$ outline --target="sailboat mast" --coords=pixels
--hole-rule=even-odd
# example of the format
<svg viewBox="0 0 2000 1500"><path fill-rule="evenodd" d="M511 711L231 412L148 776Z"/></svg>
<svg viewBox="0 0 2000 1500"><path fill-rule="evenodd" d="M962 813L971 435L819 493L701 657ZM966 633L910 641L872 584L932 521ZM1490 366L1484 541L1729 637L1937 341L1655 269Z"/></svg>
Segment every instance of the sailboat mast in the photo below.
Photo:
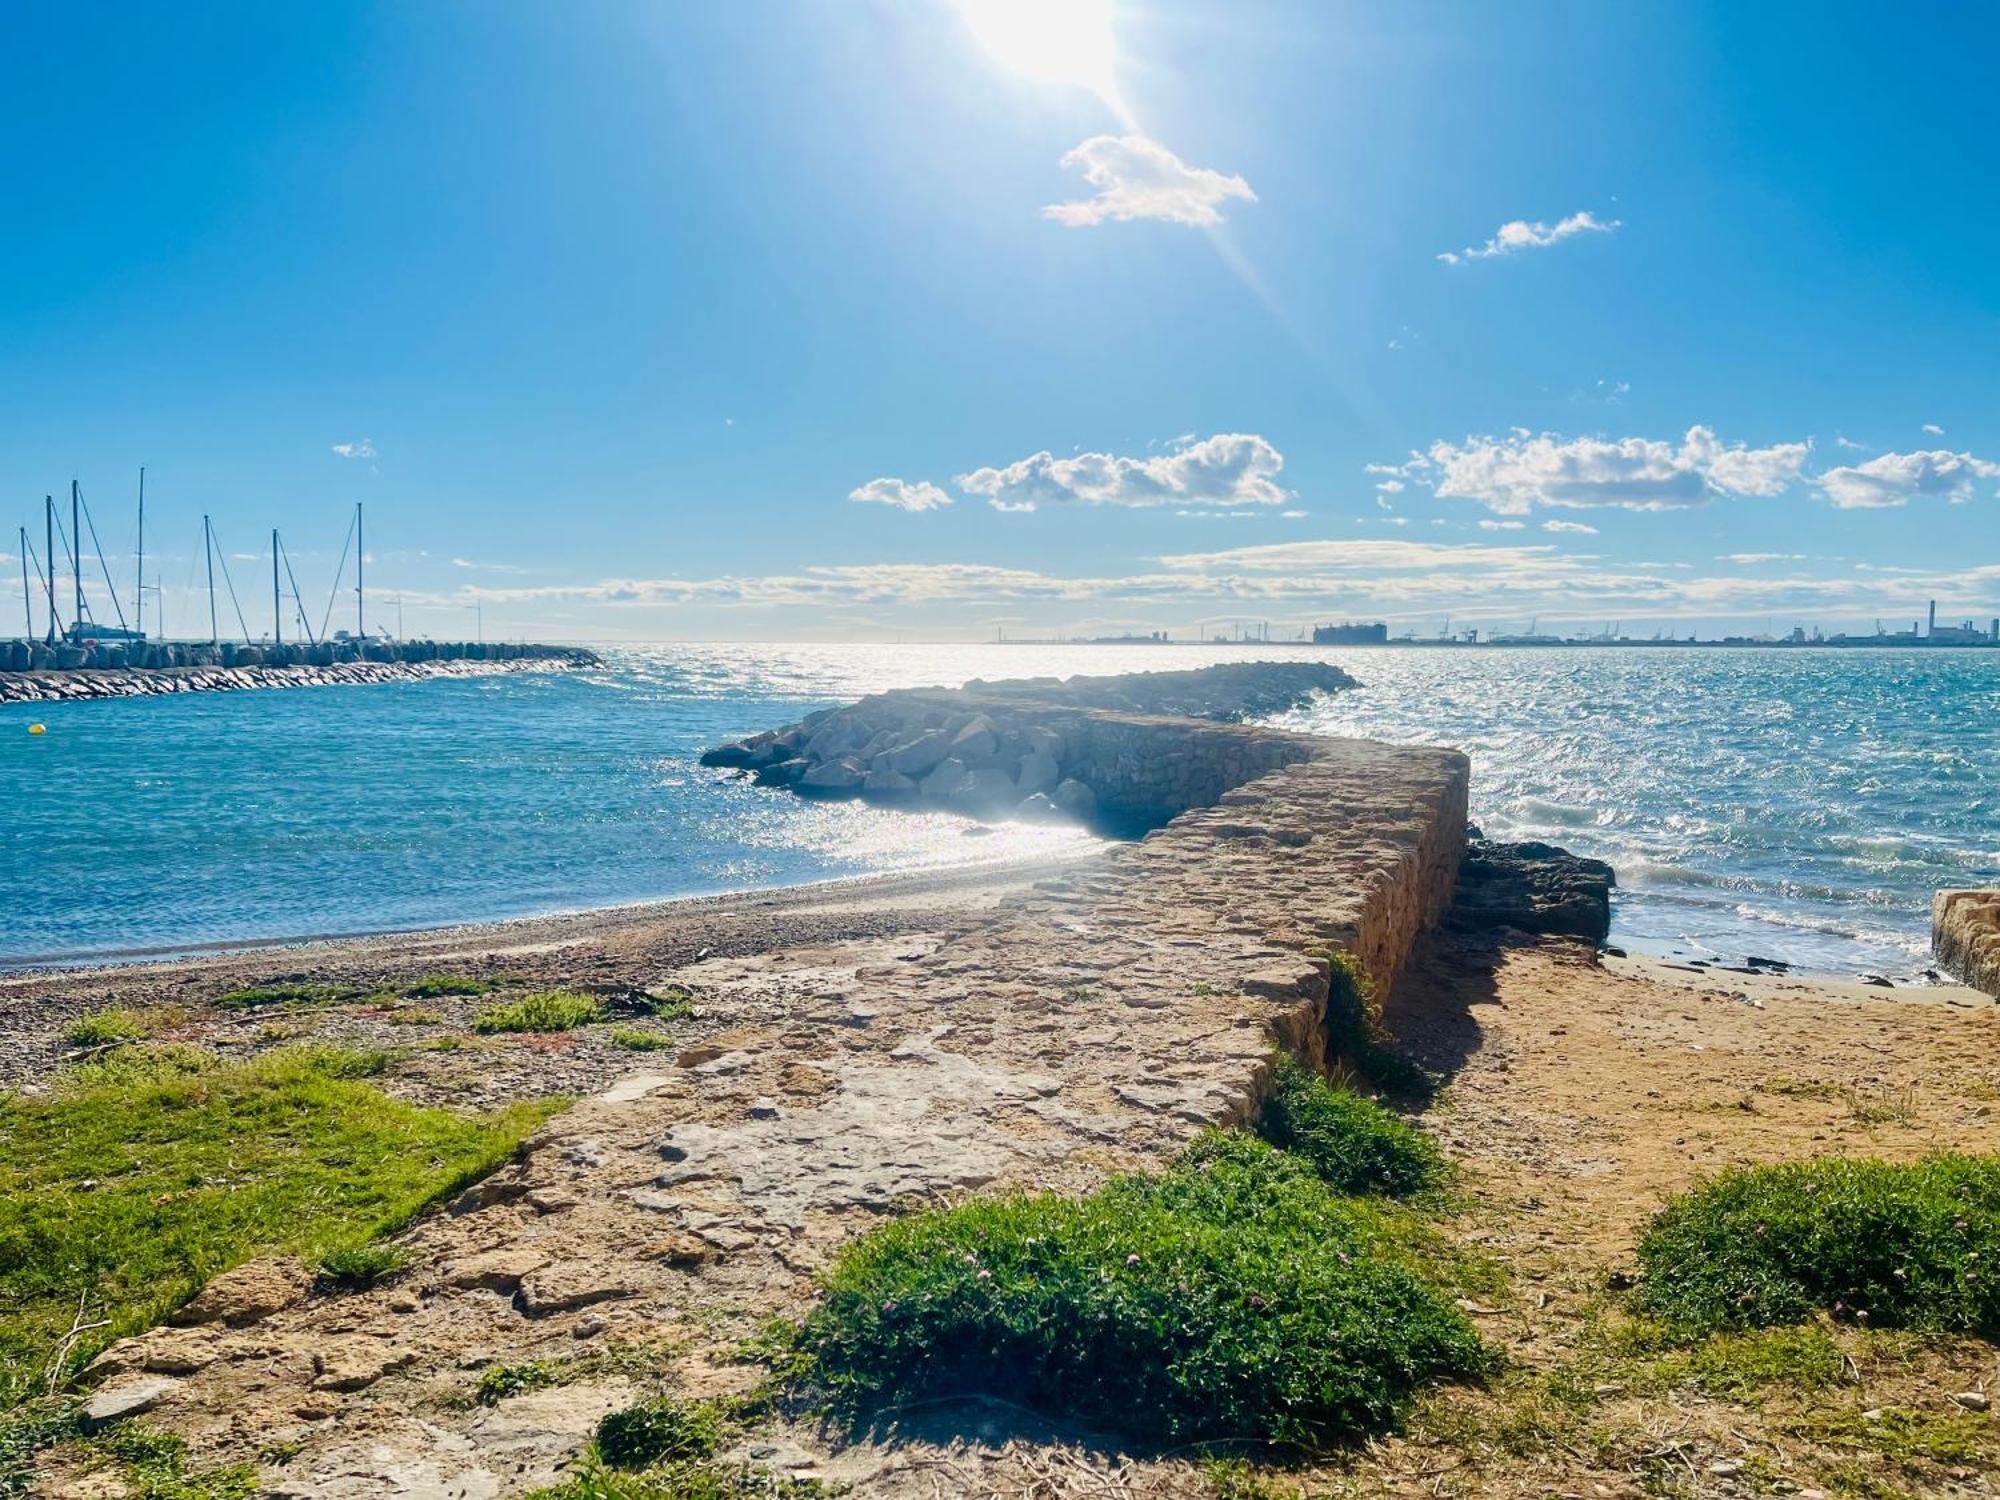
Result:
<svg viewBox="0 0 2000 1500"><path fill-rule="evenodd" d="M145 590L143 579L145 507L144 502L145 467L141 466L139 473L137 558L135 570L135 632L142 641L144 637L143 620L143 598Z"/></svg>
<svg viewBox="0 0 2000 1500"><path fill-rule="evenodd" d="M18 527L25 617L26 621L24 640L32 640L34 634L32 615L32 596L29 579L27 533L24 525Z"/></svg>
<svg viewBox="0 0 2000 1500"><path fill-rule="evenodd" d="M219 645L219 632L217 623L216 604L213 582L213 554L212 531L209 515L205 513L203 518L204 534L204 548L211 621L211 646Z"/></svg>
<svg viewBox="0 0 2000 1500"><path fill-rule="evenodd" d="M281 614L281 598L279 568L279 531L274 528L272 532L273 637L274 646L282 645Z"/></svg>
<svg viewBox="0 0 2000 1500"><path fill-rule="evenodd" d="M73 478L72 485L72 525L70 529L73 569L74 609L73 624L80 634L83 612L83 599L81 583L80 483Z"/></svg>
<svg viewBox="0 0 2000 1500"><path fill-rule="evenodd" d="M356 628L357 640L365 642L364 599L365 541L363 535L363 510L361 502L357 502L355 527L356 533L357 582L356 587L357 624Z"/></svg>
<svg viewBox="0 0 2000 1500"><path fill-rule="evenodd" d="M47 644L52 647L57 643L57 620L58 616L54 567L55 557L53 545L54 531L54 505L52 495L45 495L45 559L49 622L47 637Z"/></svg>

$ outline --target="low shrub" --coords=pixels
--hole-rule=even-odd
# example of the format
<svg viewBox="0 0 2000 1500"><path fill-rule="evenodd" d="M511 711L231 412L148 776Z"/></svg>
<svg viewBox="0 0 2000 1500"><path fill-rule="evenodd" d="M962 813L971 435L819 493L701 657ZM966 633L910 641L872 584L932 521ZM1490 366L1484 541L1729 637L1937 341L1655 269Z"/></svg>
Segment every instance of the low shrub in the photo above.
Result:
<svg viewBox="0 0 2000 1500"><path fill-rule="evenodd" d="M389 1025L400 1026L439 1025L447 1018L437 1010L420 1006L399 1006L383 1017Z"/></svg>
<svg viewBox="0 0 2000 1500"><path fill-rule="evenodd" d="M1305 1158L1329 1186L1342 1193L1404 1196L1436 1185L1444 1176L1445 1162L1431 1139L1379 1104L1334 1085L1291 1056L1277 1058L1273 1088L1265 1102L1257 1129L1274 1146Z"/></svg>
<svg viewBox="0 0 2000 1500"><path fill-rule="evenodd" d="M551 1032L567 1031L602 1020L605 1014L603 1003L593 996L572 991L553 990L529 993L514 1001L494 1004L481 1008L474 1017L473 1028L480 1033Z"/></svg>
<svg viewBox="0 0 2000 1500"><path fill-rule="evenodd" d="M693 993L681 985L667 985L656 991L650 992L645 996L645 1006L655 1018L663 1020L685 1019L694 1013Z"/></svg>
<svg viewBox="0 0 2000 1500"><path fill-rule="evenodd" d="M1020 1194L917 1215L885 1226L845 1250L824 1279L822 1300L799 1331L796 1348L833 1410L855 1420L904 1401L992 1392L1151 1443L1245 1440L1313 1445L1386 1426L1410 1392L1432 1380L1483 1374L1489 1358L1467 1320L1398 1245L1392 1217L1332 1193L1310 1165L1248 1136L1209 1134L1167 1174L1124 1176L1085 1198Z"/></svg>
<svg viewBox="0 0 2000 1500"><path fill-rule="evenodd" d="M320 1258L317 1268L322 1283L330 1290L341 1292L366 1290L388 1280L406 1269L411 1263L410 1253L402 1247L378 1242L331 1250Z"/></svg>
<svg viewBox="0 0 2000 1500"><path fill-rule="evenodd" d="M1798 1323L1819 1312L1930 1332L2000 1333L2000 1158L1938 1154L1907 1164L1839 1158L1726 1171L1671 1201L1655 1218L1640 1242L1641 1273L1635 1299L1641 1310L1696 1331Z"/></svg>
<svg viewBox="0 0 2000 1500"><path fill-rule="evenodd" d="M552 1387L562 1382L561 1368L549 1361L526 1361L517 1363L490 1366L483 1371L475 1385L475 1396L481 1405L492 1406L507 1398Z"/></svg>
<svg viewBox="0 0 2000 1500"><path fill-rule="evenodd" d="M584 1463L573 1478L559 1485L531 1492L523 1500L814 1500L832 1493L816 1479L795 1479L753 1464L727 1464L716 1461L695 1461L637 1473L610 1470L599 1464Z"/></svg>
<svg viewBox="0 0 2000 1500"><path fill-rule="evenodd" d="M615 1468L631 1470L712 1458L719 1449L729 1426L724 1408L712 1401L690 1402L664 1396L609 1414L601 1420L596 1432L597 1452L605 1463Z"/></svg>
<svg viewBox="0 0 2000 1500"><path fill-rule="evenodd" d="M672 1040L654 1033L631 1027L616 1027L611 1030L609 1037L613 1045L624 1050L644 1052L674 1049L677 1044Z"/></svg>
<svg viewBox="0 0 2000 1500"><path fill-rule="evenodd" d="M82 1016L65 1028L64 1035L67 1041L78 1046L96 1046L117 1044L142 1039L150 1034L150 1026L138 1012L125 1007L112 1007Z"/></svg>
<svg viewBox="0 0 2000 1500"><path fill-rule="evenodd" d="M288 983L274 985L243 988L226 992L215 1001L221 1009L258 1009L279 1006L309 1007L335 1004L362 994L360 990L319 983Z"/></svg>
<svg viewBox="0 0 2000 1500"><path fill-rule="evenodd" d="M426 999L453 996L474 996L486 993L494 987L490 982L466 976L432 975L419 980L405 987L402 992L407 998Z"/></svg>

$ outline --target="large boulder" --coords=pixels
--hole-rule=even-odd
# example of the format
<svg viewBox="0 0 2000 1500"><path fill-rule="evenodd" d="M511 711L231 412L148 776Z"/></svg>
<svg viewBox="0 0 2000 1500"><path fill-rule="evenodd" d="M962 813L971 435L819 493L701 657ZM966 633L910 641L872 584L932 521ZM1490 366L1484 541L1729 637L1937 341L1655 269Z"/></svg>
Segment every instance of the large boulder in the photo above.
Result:
<svg viewBox="0 0 2000 1500"><path fill-rule="evenodd" d="M958 796L971 781L971 774L962 762L956 759L947 759L922 778L920 784L921 795L926 801L948 802Z"/></svg>
<svg viewBox="0 0 2000 1500"><path fill-rule="evenodd" d="M794 785L801 795L823 798L841 798L859 795L866 775L865 767L851 757L844 756L813 765L800 776Z"/></svg>
<svg viewBox="0 0 2000 1500"><path fill-rule="evenodd" d="M976 714L952 737L950 751L952 755L969 765L991 759L999 749L999 739L991 720L985 714Z"/></svg>
<svg viewBox="0 0 2000 1500"><path fill-rule="evenodd" d="M870 768L863 781L862 794L867 797L890 801L911 799L919 794L919 784L915 779L885 765Z"/></svg>
<svg viewBox="0 0 2000 1500"><path fill-rule="evenodd" d="M1610 922L1609 894L1616 881L1611 865L1541 842L1502 843L1475 837L1468 843L1448 917L1453 926L1478 930L1510 928L1531 933L1572 936L1602 943L1608 934Z"/></svg>
<svg viewBox="0 0 2000 1500"><path fill-rule="evenodd" d="M1084 822L1094 821L1097 813L1097 797L1088 785L1069 777L1058 784L1051 795L1052 801L1066 816Z"/></svg>
<svg viewBox="0 0 2000 1500"><path fill-rule="evenodd" d="M758 768L754 775L754 783L759 786L790 787L810 768L810 763L802 757L793 757L782 760L774 761Z"/></svg>
<svg viewBox="0 0 2000 1500"><path fill-rule="evenodd" d="M952 737L943 731L934 729L925 732L909 742L889 752L889 768L909 776L922 778L942 763L950 754Z"/></svg>
<svg viewBox="0 0 2000 1500"><path fill-rule="evenodd" d="M1032 748L1022 757L1016 779L1020 792L1025 796L1052 791L1061 779L1059 766L1053 756L1039 748Z"/></svg>
<svg viewBox="0 0 2000 1500"><path fill-rule="evenodd" d="M954 809L974 816L1011 808L1018 803L1020 795L1012 778L996 765L970 771L965 780L952 794L950 800Z"/></svg>

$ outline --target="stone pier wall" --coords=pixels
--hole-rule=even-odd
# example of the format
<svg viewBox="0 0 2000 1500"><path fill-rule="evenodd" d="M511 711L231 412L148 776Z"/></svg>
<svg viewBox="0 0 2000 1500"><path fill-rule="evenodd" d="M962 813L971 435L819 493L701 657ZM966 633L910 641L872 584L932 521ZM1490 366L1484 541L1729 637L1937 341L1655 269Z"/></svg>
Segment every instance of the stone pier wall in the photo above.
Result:
<svg viewBox="0 0 2000 1500"><path fill-rule="evenodd" d="M520 671L546 671L580 669L600 664L588 653L560 650L549 653L466 658L280 664L206 665L164 668L94 668L16 672L0 670L0 704L57 702L181 693L369 684L484 675Z"/></svg>
<svg viewBox="0 0 2000 1500"><path fill-rule="evenodd" d="M1935 893L1933 907L1933 946L1940 965L1972 987L2000 999L2000 890L1952 890Z"/></svg>

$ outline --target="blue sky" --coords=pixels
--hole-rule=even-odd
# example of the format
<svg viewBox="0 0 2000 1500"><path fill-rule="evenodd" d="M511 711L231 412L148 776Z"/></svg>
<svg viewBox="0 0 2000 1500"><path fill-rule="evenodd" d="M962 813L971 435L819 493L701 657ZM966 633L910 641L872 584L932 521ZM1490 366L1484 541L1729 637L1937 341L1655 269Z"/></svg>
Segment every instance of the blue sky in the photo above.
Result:
<svg viewBox="0 0 2000 1500"><path fill-rule="evenodd" d="M1416 626L1622 621L1630 632L1907 621L1935 594L1945 617L2000 614L2000 155L1987 101L2000 12L1964 5L1129 3L992 3L140 4L106 12L5 3L0 246L0 585L21 586L14 530L79 479L121 581L129 579L135 473L147 465L150 539L176 631L194 632L200 515L210 511L247 596L271 525L282 527L316 626L354 501L366 502L377 618L401 596L410 633L465 634L478 598L489 632L565 638L955 638L1271 620L1274 635L1346 615Z"/></svg>

